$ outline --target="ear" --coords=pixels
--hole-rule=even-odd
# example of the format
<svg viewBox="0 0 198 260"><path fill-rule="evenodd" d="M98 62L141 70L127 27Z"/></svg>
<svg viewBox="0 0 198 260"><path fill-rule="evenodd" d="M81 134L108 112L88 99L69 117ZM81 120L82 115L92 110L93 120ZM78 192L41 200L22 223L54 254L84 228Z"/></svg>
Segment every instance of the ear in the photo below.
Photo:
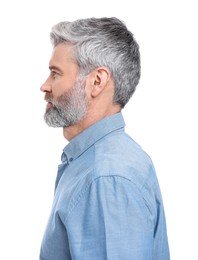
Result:
<svg viewBox="0 0 198 260"><path fill-rule="evenodd" d="M108 84L109 80L111 76L111 74L108 68L104 67L99 67L93 71L92 77L91 82L92 80L91 92L91 96L93 97L97 97L104 89Z"/></svg>

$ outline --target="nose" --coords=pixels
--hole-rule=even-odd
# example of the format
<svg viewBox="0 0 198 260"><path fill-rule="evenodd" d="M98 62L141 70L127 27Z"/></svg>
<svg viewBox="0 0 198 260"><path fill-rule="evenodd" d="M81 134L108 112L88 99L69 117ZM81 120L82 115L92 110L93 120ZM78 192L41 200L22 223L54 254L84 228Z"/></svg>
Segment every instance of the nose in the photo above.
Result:
<svg viewBox="0 0 198 260"><path fill-rule="evenodd" d="M43 92L51 92L51 85L49 79L49 78L41 85L40 90Z"/></svg>

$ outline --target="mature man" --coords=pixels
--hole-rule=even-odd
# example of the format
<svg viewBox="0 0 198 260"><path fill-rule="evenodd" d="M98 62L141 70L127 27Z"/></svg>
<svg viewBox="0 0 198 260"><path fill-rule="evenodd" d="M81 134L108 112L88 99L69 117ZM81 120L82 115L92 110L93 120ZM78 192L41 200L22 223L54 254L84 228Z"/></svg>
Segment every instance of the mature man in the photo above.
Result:
<svg viewBox="0 0 198 260"><path fill-rule="evenodd" d="M51 212L42 243L40 255L40 260L65 260L70 259L103 260L169 260L169 252L164 211L160 190L152 161L139 145L128 136L123 129L125 125L121 111L134 92L140 77L140 60L139 49L133 35L121 21L116 18L91 18L68 22L61 22L53 27L50 36L54 48L49 64L50 74L45 83L40 87L45 94L46 105L45 120L48 125L54 127L63 127L63 135L69 142L63 150L62 157L62 162L59 166L56 180L54 200Z"/></svg>

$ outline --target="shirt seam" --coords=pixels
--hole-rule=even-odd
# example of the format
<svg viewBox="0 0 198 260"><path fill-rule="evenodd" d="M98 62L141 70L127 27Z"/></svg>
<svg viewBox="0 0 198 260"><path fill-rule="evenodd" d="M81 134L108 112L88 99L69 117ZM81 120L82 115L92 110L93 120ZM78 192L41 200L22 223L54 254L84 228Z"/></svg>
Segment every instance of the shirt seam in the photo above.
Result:
<svg viewBox="0 0 198 260"><path fill-rule="evenodd" d="M141 188L141 189L130 179L122 176L118 174L114 174L108 175L110 174L105 175L99 176L93 179L89 182L87 184L83 190L79 193L77 197L72 203L69 210L68 211L67 217L65 219L65 223L67 223L68 222L71 215L73 211L77 206L80 201L83 197L87 191L89 187L98 180L102 178L108 178L119 177L120 179L124 179L131 183L136 187L138 191L141 196L142 200L143 200L145 205L149 212L151 212L149 208L148 209L147 201L144 195L143 194L144 187ZM148 218L149 217L147 213L147 220Z"/></svg>

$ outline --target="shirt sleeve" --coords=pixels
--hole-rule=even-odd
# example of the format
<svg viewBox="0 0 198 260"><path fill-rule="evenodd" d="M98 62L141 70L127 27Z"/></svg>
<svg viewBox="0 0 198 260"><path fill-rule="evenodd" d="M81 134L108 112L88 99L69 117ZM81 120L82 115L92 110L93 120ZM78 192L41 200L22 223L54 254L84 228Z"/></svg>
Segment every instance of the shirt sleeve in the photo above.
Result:
<svg viewBox="0 0 198 260"><path fill-rule="evenodd" d="M92 260L102 260L106 259L111 260L129 259L138 260L152 260L153 236L153 231L152 224L149 217L149 211L141 194L137 187L129 180L119 176L106 176L104 177L100 177L93 181L81 196L67 219L66 227L68 235L70 251L72 259L77 260L81 259Z"/></svg>

